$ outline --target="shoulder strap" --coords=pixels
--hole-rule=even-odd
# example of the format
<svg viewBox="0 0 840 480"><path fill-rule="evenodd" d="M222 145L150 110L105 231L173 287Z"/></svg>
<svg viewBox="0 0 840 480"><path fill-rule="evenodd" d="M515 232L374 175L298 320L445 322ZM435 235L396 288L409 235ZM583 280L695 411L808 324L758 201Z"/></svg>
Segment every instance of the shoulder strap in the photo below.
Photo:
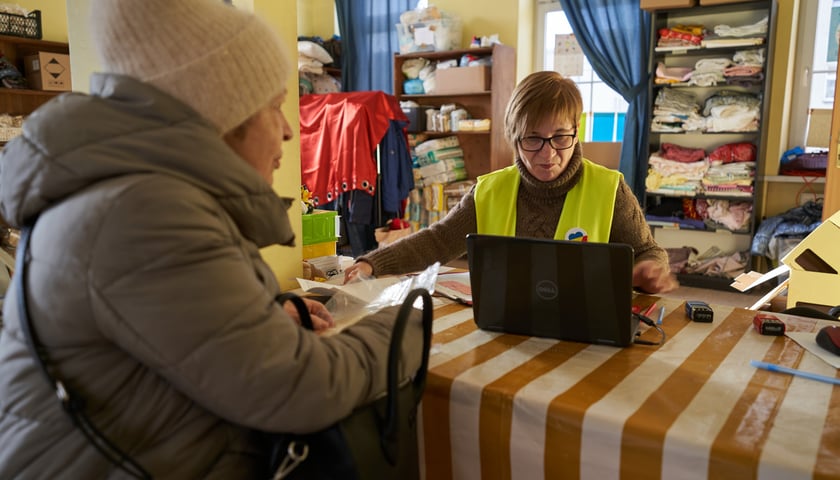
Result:
<svg viewBox="0 0 840 480"><path fill-rule="evenodd" d="M295 294L290 292L286 292L275 297L275 302L281 305L287 300L292 301L298 312L300 317L300 324L305 328L309 330L314 330L314 328L308 309L305 303L300 297Z"/></svg>
<svg viewBox="0 0 840 480"><path fill-rule="evenodd" d="M31 231L34 226L35 220L23 227L17 248L15 268L12 281L15 287L18 312L21 326L28 348L37 362L48 384L54 389L63 409L73 423L96 449L112 463L126 472L134 478L151 479L151 475L147 472L135 461L101 433L92 423L84 412L84 399L68 388L58 379L53 376L47 366L48 362L46 351L39 343L37 334L33 328L29 315L25 289L26 281L26 266L29 254L28 247Z"/></svg>

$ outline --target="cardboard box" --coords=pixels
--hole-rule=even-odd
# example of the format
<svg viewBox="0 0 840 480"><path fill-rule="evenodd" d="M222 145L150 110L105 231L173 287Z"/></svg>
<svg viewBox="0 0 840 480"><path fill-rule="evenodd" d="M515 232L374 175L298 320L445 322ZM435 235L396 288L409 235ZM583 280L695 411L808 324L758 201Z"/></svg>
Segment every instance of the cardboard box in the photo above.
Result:
<svg viewBox="0 0 840 480"><path fill-rule="evenodd" d="M656 10L660 9L683 8L692 7L697 4L697 0L640 0L640 8L644 10Z"/></svg>
<svg viewBox="0 0 840 480"><path fill-rule="evenodd" d="M448 94L485 92L490 90L490 80L491 70L489 66L473 66L471 67L460 67L440 69L436 70L435 75L435 90L431 94Z"/></svg>
<svg viewBox="0 0 840 480"><path fill-rule="evenodd" d="M840 304L840 248L836 248L840 241L840 212L837 212L819 226L804 239L781 260L790 268L790 276L788 285L787 308L798 306L823 306L832 307Z"/></svg>
<svg viewBox="0 0 840 480"><path fill-rule="evenodd" d="M53 91L68 91L72 90L71 79L70 60L69 55L50 52L40 52L37 54L24 57L25 69L25 75L29 84L30 88L38 90Z"/></svg>

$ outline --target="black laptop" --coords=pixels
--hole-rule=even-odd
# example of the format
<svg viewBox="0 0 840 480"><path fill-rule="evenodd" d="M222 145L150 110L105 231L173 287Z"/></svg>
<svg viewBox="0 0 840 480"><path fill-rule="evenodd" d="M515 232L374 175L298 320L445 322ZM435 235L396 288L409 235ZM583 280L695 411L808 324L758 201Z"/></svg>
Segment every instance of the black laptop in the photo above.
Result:
<svg viewBox="0 0 840 480"><path fill-rule="evenodd" d="M472 234L466 238L475 323L479 328L492 331L625 347L632 343L638 327L638 321L632 314L632 271L634 259L632 246L616 243L597 243Z"/></svg>

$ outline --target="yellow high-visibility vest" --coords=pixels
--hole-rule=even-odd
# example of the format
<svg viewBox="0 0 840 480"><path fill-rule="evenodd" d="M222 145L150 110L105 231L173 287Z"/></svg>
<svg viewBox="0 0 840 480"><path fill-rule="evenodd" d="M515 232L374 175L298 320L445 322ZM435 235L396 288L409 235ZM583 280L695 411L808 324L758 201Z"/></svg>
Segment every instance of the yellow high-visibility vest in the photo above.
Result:
<svg viewBox="0 0 840 480"><path fill-rule="evenodd" d="M581 179L567 194L555 233L554 239L600 242L608 242L612 223L616 193L622 173L593 163L586 159L582 159L582 172ZM474 195L478 233L508 236L516 236L516 203L520 179L520 175L516 166L511 166L478 177Z"/></svg>

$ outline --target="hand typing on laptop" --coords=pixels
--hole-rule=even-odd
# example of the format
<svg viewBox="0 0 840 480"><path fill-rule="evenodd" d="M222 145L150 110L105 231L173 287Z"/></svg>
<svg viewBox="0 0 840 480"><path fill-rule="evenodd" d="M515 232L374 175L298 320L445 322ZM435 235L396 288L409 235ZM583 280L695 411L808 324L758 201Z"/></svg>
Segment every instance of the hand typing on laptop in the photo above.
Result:
<svg viewBox="0 0 840 480"><path fill-rule="evenodd" d="M679 287L679 283L673 274L671 274L670 269L653 260L644 260L635 264L633 270L633 287L648 293L663 293L671 291Z"/></svg>

